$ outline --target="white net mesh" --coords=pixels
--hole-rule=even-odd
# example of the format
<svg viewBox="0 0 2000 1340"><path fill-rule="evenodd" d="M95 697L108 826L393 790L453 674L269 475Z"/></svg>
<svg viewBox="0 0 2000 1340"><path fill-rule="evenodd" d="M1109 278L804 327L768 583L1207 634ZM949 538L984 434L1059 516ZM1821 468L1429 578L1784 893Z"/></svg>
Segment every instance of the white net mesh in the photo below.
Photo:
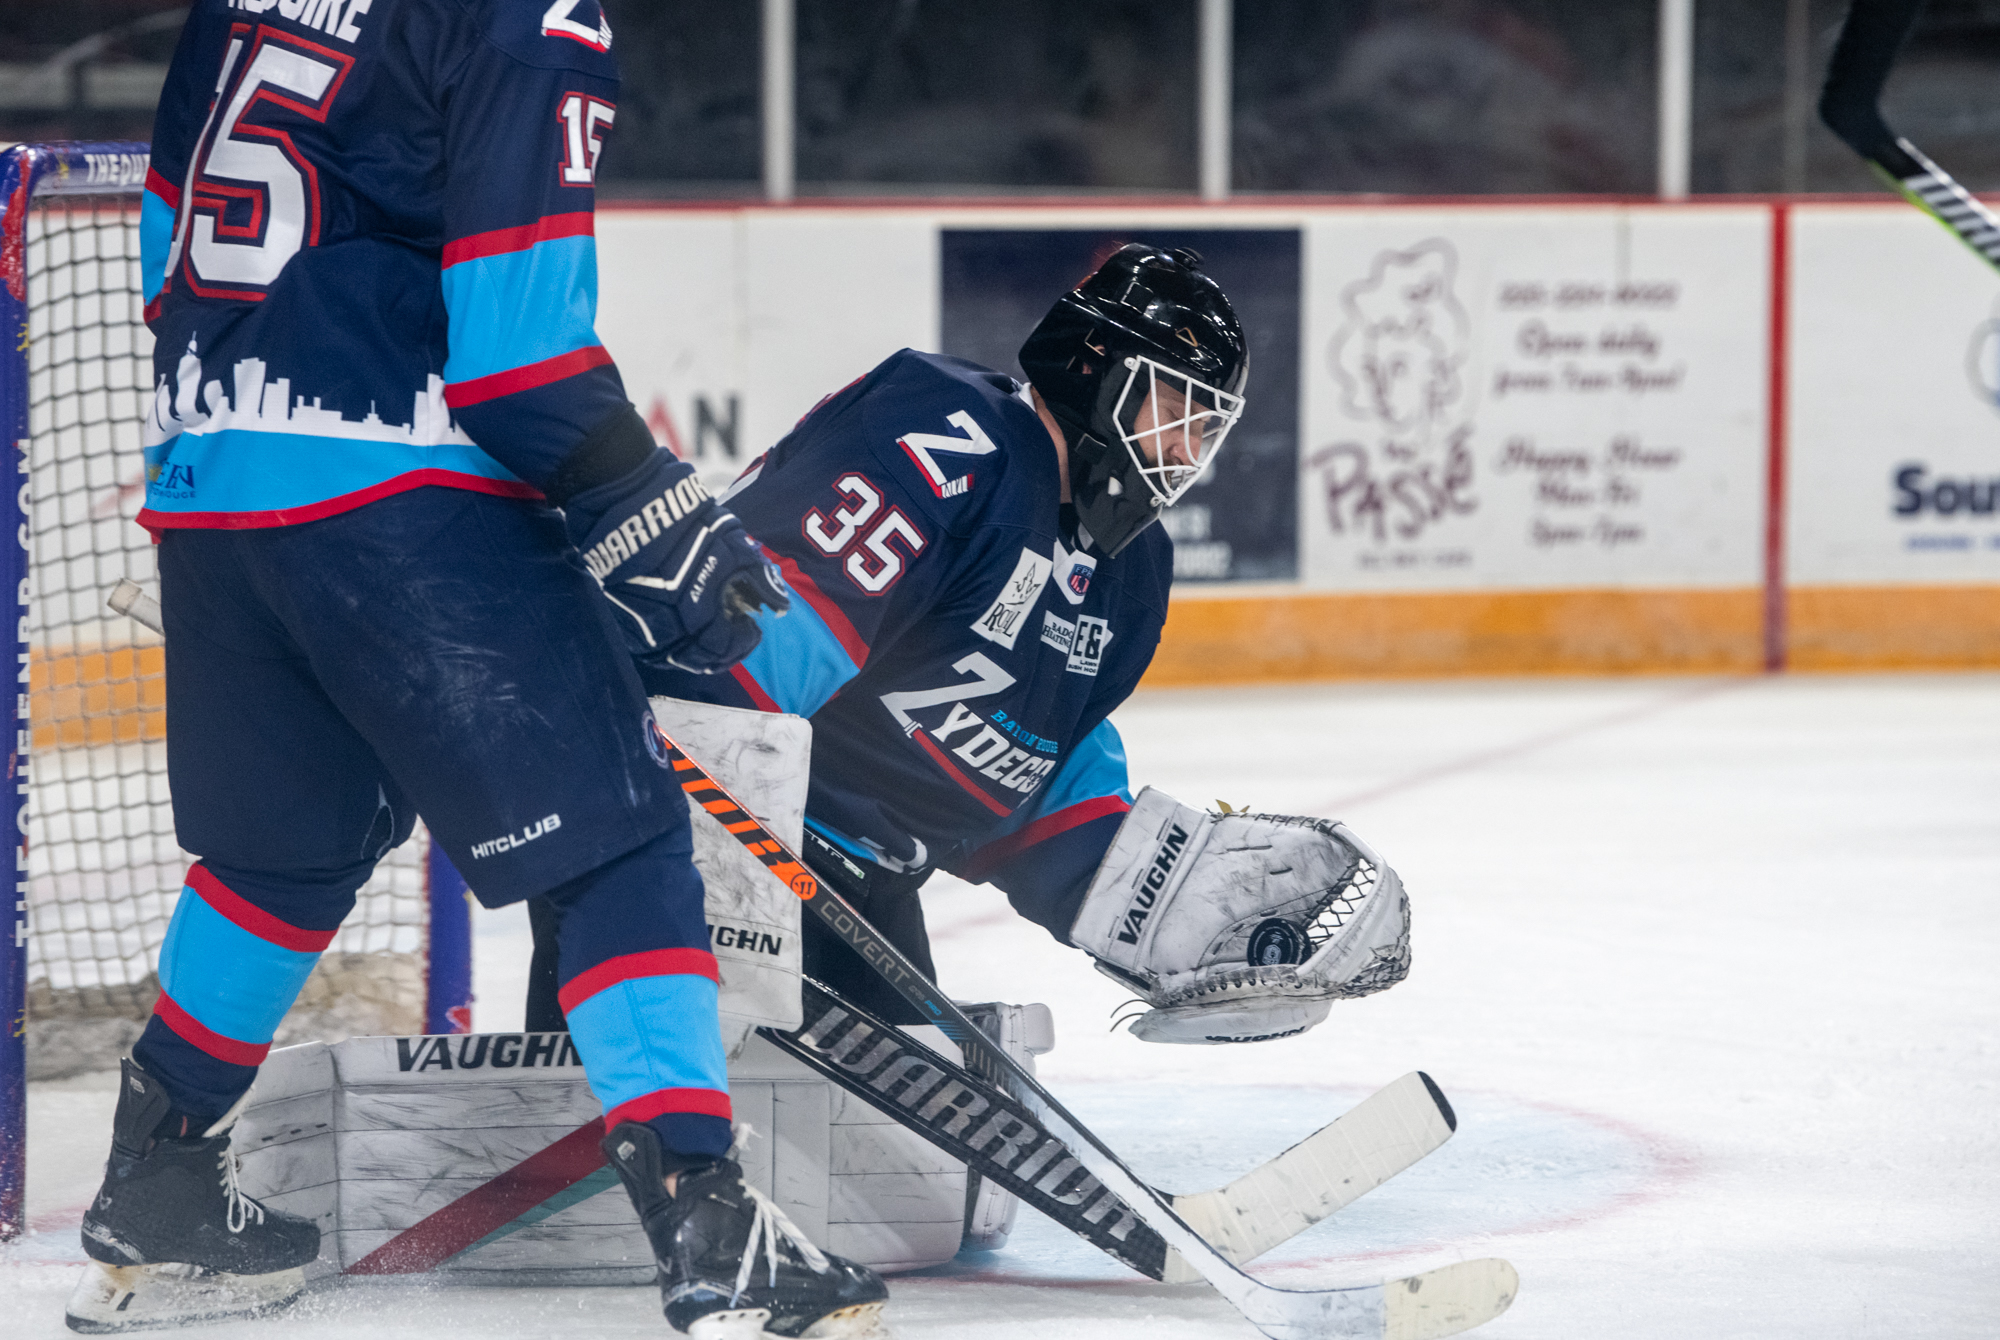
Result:
<svg viewBox="0 0 2000 1340"><path fill-rule="evenodd" d="M30 809L29 1070L33 1078L107 1066L135 1039L157 994L157 953L189 862L176 841L166 773L163 652L160 637L104 604L116 582L127 577L157 594L153 545L134 520L144 500L140 421L151 383L152 336L143 323L136 198L97 195L37 202L28 222L30 429ZM423 1031L425 934L424 843L422 830L381 864L279 1035L279 1043L366 1033Z"/></svg>

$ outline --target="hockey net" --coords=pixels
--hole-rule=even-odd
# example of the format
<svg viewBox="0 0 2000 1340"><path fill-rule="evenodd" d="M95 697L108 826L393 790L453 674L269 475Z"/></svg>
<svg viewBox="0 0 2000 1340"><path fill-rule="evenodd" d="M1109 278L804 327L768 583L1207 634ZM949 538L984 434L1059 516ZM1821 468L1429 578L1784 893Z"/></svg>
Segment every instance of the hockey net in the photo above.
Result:
<svg viewBox="0 0 2000 1340"><path fill-rule="evenodd" d="M176 843L166 772L164 646L156 632L106 607L107 595L124 578L158 594L153 544L134 520L145 498L140 422L152 388L152 338L143 321L138 194L146 170L143 145L91 145L8 150L8 156L43 153L43 162L24 161L0 223L8 249L0 264L16 302L25 297L25 339L13 341L1 379L25 391L27 431L24 453L25 637L28 725L17 733L16 780L26 774L26 1076L46 1079L112 1065L137 1037L158 993L157 956L191 857ZM419 833L382 862L278 1033L277 1042L451 1030L426 1027L430 978L427 840Z"/></svg>

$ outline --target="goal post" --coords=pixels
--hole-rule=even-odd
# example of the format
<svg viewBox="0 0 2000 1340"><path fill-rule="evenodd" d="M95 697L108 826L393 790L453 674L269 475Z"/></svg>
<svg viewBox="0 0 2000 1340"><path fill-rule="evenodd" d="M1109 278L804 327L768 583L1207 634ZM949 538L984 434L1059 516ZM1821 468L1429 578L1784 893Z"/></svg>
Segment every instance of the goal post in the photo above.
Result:
<svg viewBox="0 0 2000 1340"><path fill-rule="evenodd" d="M105 604L121 579L158 594L152 541L134 521L146 492L139 426L153 393L152 339L144 324L139 245L140 200L150 166L146 143L19 144L0 150L0 420L14 468L4 495L0 577L11 600L16 678L8 772L13 784L16 876L10 931L0 961L0 1242L24 1232L27 1081L113 1066L138 1035L158 993L157 954L191 857L176 844L166 778L164 645L157 633ZM471 919L464 881L419 825L415 837L381 862L278 1033L279 1044L366 1034L470 1031Z"/></svg>

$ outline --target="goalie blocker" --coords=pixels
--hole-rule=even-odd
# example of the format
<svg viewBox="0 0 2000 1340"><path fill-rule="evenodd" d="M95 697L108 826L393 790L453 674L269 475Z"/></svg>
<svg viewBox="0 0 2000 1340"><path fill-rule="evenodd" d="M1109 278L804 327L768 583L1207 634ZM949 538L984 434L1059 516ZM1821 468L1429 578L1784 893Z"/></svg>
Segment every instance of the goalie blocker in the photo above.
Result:
<svg viewBox="0 0 2000 1340"><path fill-rule="evenodd" d="M1134 802L1085 895L1069 936L1105 974L1135 990L1151 1008L1132 1021L1132 1034L1148 1041L1203 1044L1257 1041L1299 1033L1325 1019L1333 1000L1372 994L1402 981L1410 965L1409 904L1397 874L1343 824L1312 817L1203 812L1148 787Z"/></svg>

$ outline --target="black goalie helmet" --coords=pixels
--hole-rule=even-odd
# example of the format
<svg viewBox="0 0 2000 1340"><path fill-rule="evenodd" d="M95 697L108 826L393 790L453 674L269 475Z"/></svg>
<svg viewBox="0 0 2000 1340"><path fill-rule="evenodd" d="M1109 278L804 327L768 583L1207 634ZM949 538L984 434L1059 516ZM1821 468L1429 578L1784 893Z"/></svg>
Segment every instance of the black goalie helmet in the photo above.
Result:
<svg viewBox="0 0 2000 1340"><path fill-rule="evenodd" d="M1200 479L1243 410L1248 358L1244 335L1227 298L1193 251L1131 243L1122 247L1080 286L1060 299L1025 342L1018 360L1066 436L1071 494L1081 524L1107 556L1116 554Z"/></svg>

